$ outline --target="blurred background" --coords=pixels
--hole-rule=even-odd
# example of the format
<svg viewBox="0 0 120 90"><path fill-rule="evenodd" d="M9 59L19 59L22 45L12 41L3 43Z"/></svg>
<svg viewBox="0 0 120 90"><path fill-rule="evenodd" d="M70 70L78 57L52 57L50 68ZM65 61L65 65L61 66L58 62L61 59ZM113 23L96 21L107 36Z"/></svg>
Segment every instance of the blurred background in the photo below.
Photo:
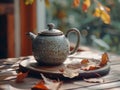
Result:
<svg viewBox="0 0 120 90"><path fill-rule="evenodd" d="M91 5L90 3L89 9L85 9L88 7L82 6L85 0L80 0L79 6L75 7L74 8L73 1L75 0L30 0L31 2L34 1L32 4L24 3L28 0L0 0L0 58L15 57L30 55L32 54L32 45L31 41L26 35L26 33L31 31L32 32L36 33L47 28L47 24L51 22L55 24L55 28L56 28L64 32L64 33L71 28L77 28L80 30L81 34L81 41L80 45L82 46L86 46L94 48L98 50L115 53L116 54L120 54L120 17L119 13L120 7L120 0L99 0L100 5L108 8L109 9L105 9L105 14L107 10L109 11L105 17L108 18L110 15L110 23L106 22L103 16L101 16L101 18L96 17L92 14L95 12L98 3L97 0L92 0ZM71 42L75 43L76 39L75 34L71 35L70 40ZM103 8L100 9L103 10Z"/></svg>

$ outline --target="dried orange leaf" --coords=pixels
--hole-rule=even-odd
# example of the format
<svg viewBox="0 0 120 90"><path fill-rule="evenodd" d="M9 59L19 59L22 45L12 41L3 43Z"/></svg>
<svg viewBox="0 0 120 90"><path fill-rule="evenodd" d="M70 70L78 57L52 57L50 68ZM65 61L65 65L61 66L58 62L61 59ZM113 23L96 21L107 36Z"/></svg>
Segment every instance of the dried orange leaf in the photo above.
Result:
<svg viewBox="0 0 120 90"><path fill-rule="evenodd" d="M86 71L93 70L100 68L99 66L93 65L92 64L90 65L82 66L81 69L82 70Z"/></svg>
<svg viewBox="0 0 120 90"><path fill-rule="evenodd" d="M81 64L88 64L89 62L89 60L87 59L83 59L81 62Z"/></svg>
<svg viewBox="0 0 120 90"><path fill-rule="evenodd" d="M91 66L90 65L89 70L94 70L100 68L96 66Z"/></svg>
<svg viewBox="0 0 120 90"><path fill-rule="evenodd" d="M28 76L28 72L22 73L24 72L19 72L17 75L16 79L16 83L20 83L24 81L24 79Z"/></svg>
<svg viewBox="0 0 120 90"><path fill-rule="evenodd" d="M85 61L85 58L82 62L81 66L81 70L87 71L92 70L99 69L100 67L97 63L89 60L88 62L87 58Z"/></svg>
<svg viewBox="0 0 120 90"><path fill-rule="evenodd" d="M106 53L102 54L102 56L101 61L99 65L102 66L106 65L109 60L109 58L107 54L108 53Z"/></svg>
<svg viewBox="0 0 120 90"><path fill-rule="evenodd" d="M73 7L78 7L80 4L80 0L73 0L73 4L72 2Z"/></svg>
<svg viewBox="0 0 120 90"><path fill-rule="evenodd" d="M45 85L44 81L41 81L39 82L30 89L34 90L49 90Z"/></svg>
<svg viewBox="0 0 120 90"><path fill-rule="evenodd" d="M91 78L89 79L84 79L84 81L91 83L104 83L104 79L100 78Z"/></svg>

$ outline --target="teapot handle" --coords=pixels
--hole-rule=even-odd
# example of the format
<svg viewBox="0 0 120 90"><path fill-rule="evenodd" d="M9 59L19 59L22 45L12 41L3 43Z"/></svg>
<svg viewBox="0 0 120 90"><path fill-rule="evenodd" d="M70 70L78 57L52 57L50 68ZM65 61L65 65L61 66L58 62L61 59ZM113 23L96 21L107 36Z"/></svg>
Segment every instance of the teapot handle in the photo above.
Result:
<svg viewBox="0 0 120 90"><path fill-rule="evenodd" d="M65 36L68 37L68 34L72 32L75 32L77 35L77 40L75 48L71 51L70 50L69 55L74 54L77 50L79 46L80 42L80 31L78 30L79 29L73 28L69 30L68 30Z"/></svg>

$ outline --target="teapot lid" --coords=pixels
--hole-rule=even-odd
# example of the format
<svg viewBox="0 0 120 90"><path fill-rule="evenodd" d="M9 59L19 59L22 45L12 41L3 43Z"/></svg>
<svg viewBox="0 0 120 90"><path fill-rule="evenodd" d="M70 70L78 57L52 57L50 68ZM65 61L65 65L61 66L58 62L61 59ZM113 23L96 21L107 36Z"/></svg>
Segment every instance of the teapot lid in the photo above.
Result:
<svg viewBox="0 0 120 90"><path fill-rule="evenodd" d="M38 34L38 35L47 36L56 36L63 35L63 32L59 31L61 30L54 29L54 26L56 26L52 23L50 23L46 26L48 26L48 29L39 33Z"/></svg>

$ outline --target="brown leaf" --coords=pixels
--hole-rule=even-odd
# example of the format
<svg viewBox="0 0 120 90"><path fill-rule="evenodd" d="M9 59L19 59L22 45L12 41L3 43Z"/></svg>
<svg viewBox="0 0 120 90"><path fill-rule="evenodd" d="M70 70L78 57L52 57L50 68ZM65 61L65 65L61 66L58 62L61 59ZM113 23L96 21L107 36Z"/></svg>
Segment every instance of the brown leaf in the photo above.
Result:
<svg viewBox="0 0 120 90"><path fill-rule="evenodd" d="M101 62L100 62L99 66L103 66L106 65L109 60L108 54L107 53L103 53L105 54L102 54Z"/></svg>
<svg viewBox="0 0 120 90"><path fill-rule="evenodd" d="M16 79L16 83L20 83L24 81L24 79L28 76L28 72L22 73L24 72L19 72L17 75Z"/></svg>
<svg viewBox="0 0 120 90"><path fill-rule="evenodd" d="M89 60L87 59L83 59L81 62L81 64L88 64L89 62Z"/></svg>
<svg viewBox="0 0 120 90"><path fill-rule="evenodd" d="M81 69L82 70L86 71L95 70L101 67L94 65L91 64L91 65L82 66Z"/></svg>
<svg viewBox="0 0 120 90"><path fill-rule="evenodd" d="M97 63L92 61L93 60L83 59L81 62L81 70L87 71L92 70L99 69L100 67Z"/></svg>
<svg viewBox="0 0 120 90"><path fill-rule="evenodd" d="M96 66L91 66L90 65L89 70L94 70L100 68Z"/></svg>
<svg viewBox="0 0 120 90"><path fill-rule="evenodd" d="M89 79L84 79L84 81L91 83L104 83L104 79L100 78L91 78Z"/></svg>

